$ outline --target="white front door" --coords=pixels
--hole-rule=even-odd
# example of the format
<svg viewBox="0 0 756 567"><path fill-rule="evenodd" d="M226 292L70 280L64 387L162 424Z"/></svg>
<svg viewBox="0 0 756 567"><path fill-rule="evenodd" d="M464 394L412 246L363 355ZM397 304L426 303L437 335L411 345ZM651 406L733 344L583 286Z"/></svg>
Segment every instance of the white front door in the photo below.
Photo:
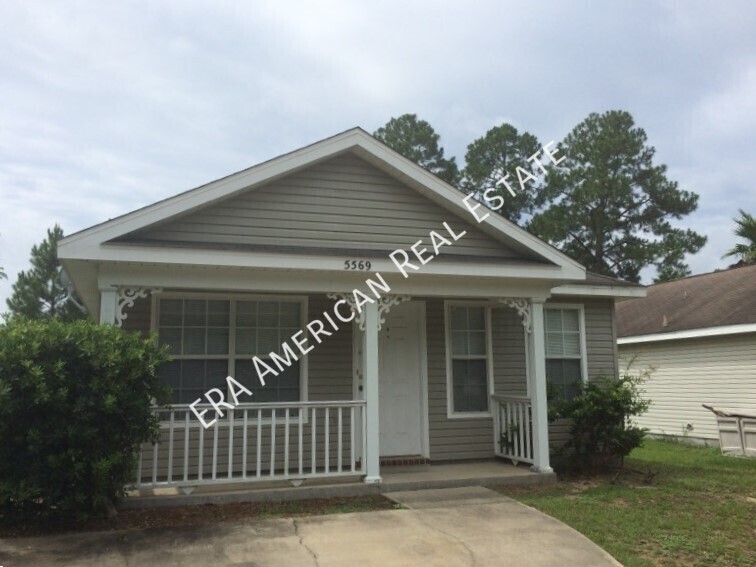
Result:
<svg viewBox="0 0 756 567"><path fill-rule="evenodd" d="M379 334L379 372L380 452L381 456L423 455L424 420L423 387L421 375L423 370L422 357L423 353L422 342L424 319L424 306L422 302L412 301L392 307Z"/></svg>

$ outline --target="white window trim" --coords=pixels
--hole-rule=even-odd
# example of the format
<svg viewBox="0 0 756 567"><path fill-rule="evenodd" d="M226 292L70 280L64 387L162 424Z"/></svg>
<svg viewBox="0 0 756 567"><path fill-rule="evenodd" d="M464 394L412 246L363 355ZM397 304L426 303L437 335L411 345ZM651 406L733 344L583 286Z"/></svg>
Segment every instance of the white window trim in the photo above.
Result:
<svg viewBox="0 0 756 567"><path fill-rule="evenodd" d="M263 301L296 302L300 303L300 327L303 332L307 334L308 312L308 296L300 295L233 294L228 293L188 292L173 291L152 294L151 317L151 331L157 334L159 333L159 299L192 299L242 301ZM229 362L229 375L235 378L235 358L253 355L235 355L235 303L231 303L229 315L229 351L225 358ZM299 402L309 401L308 383L309 385L308 356L298 356L300 366L300 397ZM208 359L207 355L197 355L193 358ZM208 355L222 360L223 355ZM187 358L182 355L180 359L190 359L191 355ZM253 399L249 403L256 403ZM203 404L207 401L203 399Z"/></svg>
<svg viewBox="0 0 756 567"><path fill-rule="evenodd" d="M589 380L587 362L586 336L585 315L585 308L584 304L576 303L552 303L548 302L544 304L544 310L555 309L574 310L578 310L579 333L579 337L581 353L580 357L581 363L581 380L585 385ZM575 359L578 357L570 356L550 356L545 352L545 360L554 359ZM544 327L541 331L544 335L544 345L546 342L545 312L544 315ZM533 332L538 332L534 328Z"/></svg>
<svg viewBox="0 0 756 567"><path fill-rule="evenodd" d="M494 394L493 360L491 314L492 304L488 301L445 300L444 304L446 379L447 407L447 419L473 419L492 418L491 403L490 397ZM486 359L488 390L487 403L489 411L479 412L454 412L452 359L451 336L451 308L459 306L466 307L478 307L483 308L486 328Z"/></svg>

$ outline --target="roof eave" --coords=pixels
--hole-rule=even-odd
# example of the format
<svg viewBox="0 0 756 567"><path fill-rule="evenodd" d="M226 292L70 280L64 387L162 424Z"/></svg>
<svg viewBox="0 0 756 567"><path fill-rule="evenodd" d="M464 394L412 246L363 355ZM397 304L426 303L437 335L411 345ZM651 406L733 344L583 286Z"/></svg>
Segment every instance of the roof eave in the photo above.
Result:
<svg viewBox="0 0 756 567"><path fill-rule="evenodd" d="M657 333L642 335L620 337L617 341L618 345L643 343L663 341L731 335L756 332L756 323L750 323L746 324L741 324L683 330L664 333Z"/></svg>
<svg viewBox="0 0 756 567"><path fill-rule="evenodd" d="M565 296L583 296L623 298L639 298L646 297L646 288L642 286L624 286L602 285L588 285L577 283L575 284L568 284L557 287L552 290L552 295Z"/></svg>

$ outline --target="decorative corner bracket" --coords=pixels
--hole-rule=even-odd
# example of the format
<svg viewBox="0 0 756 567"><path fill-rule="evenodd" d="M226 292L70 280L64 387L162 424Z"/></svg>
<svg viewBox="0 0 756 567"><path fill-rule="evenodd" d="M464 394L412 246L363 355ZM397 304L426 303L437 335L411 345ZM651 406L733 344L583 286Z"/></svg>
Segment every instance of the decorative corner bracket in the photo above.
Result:
<svg viewBox="0 0 756 567"><path fill-rule="evenodd" d="M116 302L115 325L122 328L123 321L129 316L124 310L133 306L137 299L147 297L148 293L158 293L163 290L159 288L129 287L117 287Z"/></svg>
<svg viewBox="0 0 756 567"><path fill-rule="evenodd" d="M532 332L531 315L531 303L529 300L521 298L499 298L498 301L516 310L521 317L523 326L525 330L529 335Z"/></svg>
<svg viewBox="0 0 756 567"><path fill-rule="evenodd" d="M385 317L390 311L393 306L398 305L407 301L411 300L411 296L407 295L387 295L379 298L378 303L378 330L380 330L385 322Z"/></svg>
<svg viewBox="0 0 756 567"><path fill-rule="evenodd" d="M343 300L350 308L354 314L354 320L359 326L360 330L365 330L365 320L364 313L357 308L354 295L347 292L331 292L326 294L328 298L335 301Z"/></svg>
<svg viewBox="0 0 756 567"><path fill-rule="evenodd" d="M385 322L385 317L390 311L393 306L398 305L411 299L411 296L405 295L385 295L378 298L378 330L380 330ZM361 311L357 306L356 300L354 295L346 292L332 292L327 294L327 297L335 301L342 300L348 304L355 316L354 320L358 325L361 331L365 331L365 318L364 311Z"/></svg>

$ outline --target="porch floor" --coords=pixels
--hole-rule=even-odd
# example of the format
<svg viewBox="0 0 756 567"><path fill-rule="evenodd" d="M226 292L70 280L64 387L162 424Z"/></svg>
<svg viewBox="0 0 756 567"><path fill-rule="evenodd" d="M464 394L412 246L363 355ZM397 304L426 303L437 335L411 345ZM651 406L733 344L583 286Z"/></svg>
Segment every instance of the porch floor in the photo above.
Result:
<svg viewBox="0 0 756 567"><path fill-rule="evenodd" d="M171 507L189 505L249 501L281 501L356 496L389 492L470 486L492 487L506 485L526 485L555 483L557 478L554 473L535 473L530 471L528 465L514 466L507 462L490 461L444 464L382 467L381 472L383 482L379 484L365 484L359 475L329 479L308 480L296 488L288 481L241 483L197 486L190 495L183 494L177 487L135 490L128 493L128 497L122 501L121 508Z"/></svg>

